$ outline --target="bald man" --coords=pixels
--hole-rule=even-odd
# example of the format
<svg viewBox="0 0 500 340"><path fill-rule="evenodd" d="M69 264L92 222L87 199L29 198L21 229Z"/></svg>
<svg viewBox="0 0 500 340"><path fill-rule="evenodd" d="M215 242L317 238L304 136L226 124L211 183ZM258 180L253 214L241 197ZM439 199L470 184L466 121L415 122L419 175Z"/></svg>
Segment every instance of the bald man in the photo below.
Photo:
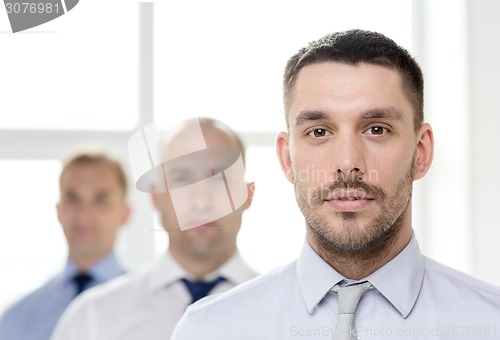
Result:
<svg viewBox="0 0 500 340"><path fill-rule="evenodd" d="M188 305L207 295L223 292L258 275L244 263L237 250L236 241L241 224L243 212L250 207L255 183L243 183L243 171L232 171L244 163L244 148L240 137L222 122L206 118L200 118L183 123L168 136L162 149L164 159L168 160L158 167L159 175L152 188L152 201L160 216L162 225L169 235L169 248L158 260L146 269L101 287L85 294L71 305L63 316L53 336L52 340L104 340L169 339L174 327ZM221 203L227 200L227 195L231 196L230 205ZM206 145L200 151L199 145ZM194 136L202 136L198 141Z"/></svg>

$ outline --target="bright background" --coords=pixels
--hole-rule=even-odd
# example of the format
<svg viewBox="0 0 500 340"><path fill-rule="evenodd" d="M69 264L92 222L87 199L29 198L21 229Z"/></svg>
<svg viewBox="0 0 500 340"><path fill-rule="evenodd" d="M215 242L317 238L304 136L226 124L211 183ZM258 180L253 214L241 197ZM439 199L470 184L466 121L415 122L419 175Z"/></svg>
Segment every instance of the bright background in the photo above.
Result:
<svg viewBox="0 0 500 340"><path fill-rule="evenodd" d="M498 42L500 2L493 0L386 0L346 1L340 0L280 1L163 1L144 3L128 0L82 0L72 11L56 20L25 32L11 34L6 12L0 9L0 186L0 312L12 302L44 282L63 267L67 250L55 211L58 194L59 161L75 146L90 141L100 143L116 151L127 165L127 140L137 129L153 121L166 125L192 116L211 116L221 119L241 133L248 147L247 178L257 183L253 206L246 212L238 243L242 254L261 273L297 258L304 236L304 220L296 205L292 187L282 175L274 150L274 138L284 127L281 99L281 77L286 60L299 48L329 32L354 28L376 30L388 35L415 55L426 75L426 118L433 125L436 141L435 161L428 176L414 185L414 228L424 253L446 264L496 284L500 284L500 269L494 260L500 256L500 222L496 213L500 186L495 170L500 168L500 155L497 139L500 116L498 109L500 65L500 46ZM130 197L135 212L121 234L117 249L122 259L132 268L140 267L165 250L168 243L165 233L159 226L147 194L132 190Z"/></svg>

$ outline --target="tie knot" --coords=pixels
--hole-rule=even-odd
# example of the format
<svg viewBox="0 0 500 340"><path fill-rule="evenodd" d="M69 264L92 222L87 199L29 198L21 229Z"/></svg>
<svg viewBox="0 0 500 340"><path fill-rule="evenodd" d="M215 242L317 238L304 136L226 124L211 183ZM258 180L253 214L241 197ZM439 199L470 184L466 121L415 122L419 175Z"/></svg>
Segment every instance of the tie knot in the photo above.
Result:
<svg viewBox="0 0 500 340"><path fill-rule="evenodd" d="M191 281L184 278L180 280L185 284L191 295L192 299L192 303L193 303L204 297L219 283L225 280L223 277L219 277L211 281Z"/></svg>
<svg viewBox="0 0 500 340"><path fill-rule="evenodd" d="M333 291L338 293L339 305L339 313L346 314L354 314L356 310L358 304L363 294L373 287L369 282L365 281L365 282L348 286L341 287L337 285L332 288L332 292Z"/></svg>
<svg viewBox="0 0 500 340"><path fill-rule="evenodd" d="M74 283L75 282L77 289L77 295L79 294L87 288L88 288L89 283L93 280L93 277L87 273L78 273L73 279Z"/></svg>

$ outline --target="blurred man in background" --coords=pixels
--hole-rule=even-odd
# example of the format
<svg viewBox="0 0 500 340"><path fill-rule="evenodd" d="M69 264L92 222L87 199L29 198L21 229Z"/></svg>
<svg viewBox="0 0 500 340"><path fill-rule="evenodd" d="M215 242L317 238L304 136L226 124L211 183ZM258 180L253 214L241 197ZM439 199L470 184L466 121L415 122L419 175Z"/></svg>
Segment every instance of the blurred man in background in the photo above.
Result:
<svg viewBox="0 0 500 340"><path fill-rule="evenodd" d="M124 269L118 261L113 251L116 236L122 225L127 221L130 209L126 201L127 187L127 179L122 164L104 151L83 151L75 154L65 162L60 177L60 199L56 206L58 218L61 223L68 246L68 259L64 270L45 284L16 303L7 310L0 320L0 340L48 340L59 317L72 299L86 289L97 285L124 273Z"/></svg>
<svg viewBox="0 0 500 340"><path fill-rule="evenodd" d="M169 247L165 254L147 269L135 274L128 275L90 291L74 302L63 315L53 335L53 340L132 340L143 339L152 340L169 339L173 329L188 305L207 295L225 291L258 275L244 263L237 250L236 240L241 224L243 212L251 205L255 183L244 183L244 149L240 136L220 122L205 117L184 123L170 135L161 148L164 161L159 167L152 193L153 203L161 218L162 225L169 235Z"/></svg>

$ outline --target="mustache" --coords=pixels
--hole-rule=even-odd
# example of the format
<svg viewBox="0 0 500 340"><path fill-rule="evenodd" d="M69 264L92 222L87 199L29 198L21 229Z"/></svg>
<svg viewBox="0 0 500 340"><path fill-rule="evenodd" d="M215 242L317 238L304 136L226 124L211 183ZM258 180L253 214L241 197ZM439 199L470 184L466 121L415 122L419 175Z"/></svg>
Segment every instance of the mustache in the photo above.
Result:
<svg viewBox="0 0 500 340"><path fill-rule="evenodd" d="M344 189L349 189L356 190L362 192L364 197L370 197L374 199L384 200L387 196L385 191L379 187L365 182L362 178L358 177L353 179L347 179L340 177L332 183L325 187L321 186L321 187L313 191L310 197L311 203L316 204L320 204L324 200L332 196L336 191Z"/></svg>

